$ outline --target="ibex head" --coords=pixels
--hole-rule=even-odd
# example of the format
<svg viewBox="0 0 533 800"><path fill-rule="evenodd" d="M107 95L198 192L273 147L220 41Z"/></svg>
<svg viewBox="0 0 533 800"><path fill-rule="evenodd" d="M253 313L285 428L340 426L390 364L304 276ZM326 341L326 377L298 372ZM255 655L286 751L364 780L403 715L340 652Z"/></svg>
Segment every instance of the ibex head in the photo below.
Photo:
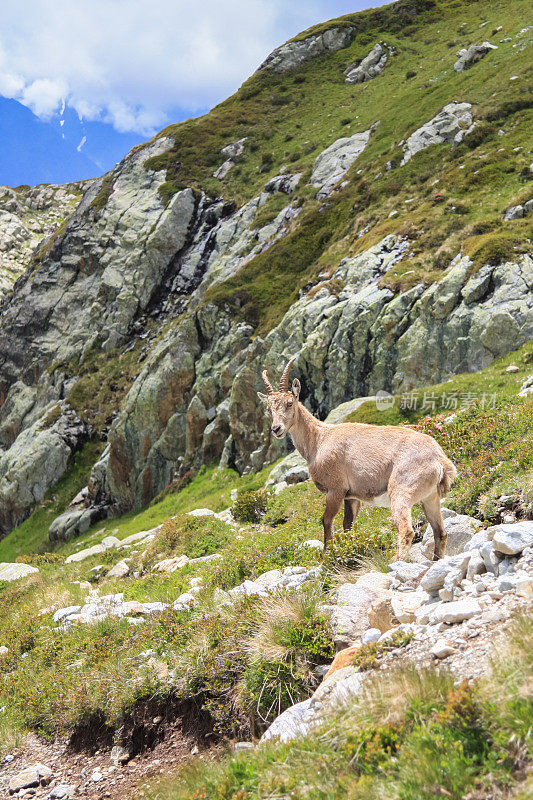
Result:
<svg viewBox="0 0 533 800"><path fill-rule="evenodd" d="M301 386L297 379L293 380L291 389L289 391L289 379L290 367L298 356L294 356L288 362L283 371L280 381L279 390L275 391L270 382L266 370L261 373L267 389L267 395L258 392L259 398L266 403L272 418L271 431L276 438L281 439L285 436L295 421L298 411L298 400Z"/></svg>

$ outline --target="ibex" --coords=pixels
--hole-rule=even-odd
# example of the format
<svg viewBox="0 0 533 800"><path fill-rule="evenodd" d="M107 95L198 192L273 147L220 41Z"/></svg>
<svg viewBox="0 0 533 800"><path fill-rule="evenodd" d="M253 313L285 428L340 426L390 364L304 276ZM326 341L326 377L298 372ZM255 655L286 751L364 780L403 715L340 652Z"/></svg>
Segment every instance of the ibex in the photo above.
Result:
<svg viewBox="0 0 533 800"><path fill-rule="evenodd" d="M331 538L334 518L344 501L343 529L349 531L363 504L367 506L390 507L393 520L398 530L396 558L407 559L414 534L411 514L413 505L420 502L434 533L434 561L445 554L446 540L440 502L449 489L457 473L455 468L438 443L430 436L402 426L384 426L356 423L328 424L317 419L299 402L300 382L295 378L289 391L289 372L296 355L287 364L282 374L278 391L274 391L265 369L262 374L267 390L267 396L258 391L259 398L265 402L272 417L271 431L280 440L289 432L296 448L307 461L310 475L318 489L326 494L325 510L322 521L326 548Z"/></svg>

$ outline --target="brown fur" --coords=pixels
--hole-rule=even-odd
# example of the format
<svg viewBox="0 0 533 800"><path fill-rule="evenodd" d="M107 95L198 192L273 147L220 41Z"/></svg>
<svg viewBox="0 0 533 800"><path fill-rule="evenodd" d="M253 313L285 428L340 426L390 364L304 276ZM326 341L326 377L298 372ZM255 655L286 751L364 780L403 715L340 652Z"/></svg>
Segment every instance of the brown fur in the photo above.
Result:
<svg viewBox="0 0 533 800"><path fill-rule="evenodd" d="M294 379L291 389L275 392L267 382L268 396L258 393L272 415L272 434L281 439L289 432L297 450L307 461L311 477L318 488L327 495L323 523L325 548L331 537L334 518L344 502L344 530L350 530L362 504L373 506L390 505L393 520L398 530L397 558L407 559L413 536L411 512L413 505L420 502L433 530L435 542L434 561L445 554L446 538L439 501L449 490L457 471L434 438L402 426L383 426L355 423L327 424L315 418L299 401L300 383ZM288 377L287 366L283 374Z"/></svg>

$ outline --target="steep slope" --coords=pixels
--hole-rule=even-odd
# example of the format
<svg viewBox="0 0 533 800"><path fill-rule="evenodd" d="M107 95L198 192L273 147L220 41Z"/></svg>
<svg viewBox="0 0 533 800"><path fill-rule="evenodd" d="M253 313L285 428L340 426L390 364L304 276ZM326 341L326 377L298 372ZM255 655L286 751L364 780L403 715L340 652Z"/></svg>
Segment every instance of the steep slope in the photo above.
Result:
<svg viewBox="0 0 533 800"><path fill-rule="evenodd" d="M529 339L532 333L531 172L528 132L531 125L531 31L525 24L527 3L517 0L502 3L400 2L390 6L344 17L305 32L273 53L235 95L204 117L168 128L146 145L136 148L109 174L93 184L64 228L39 253L0 310L0 447L0 530L5 534L22 521L59 478L88 437L108 438L110 446L93 472L86 501L93 511L68 519L69 536L79 532L96 517L145 504L179 476L214 460L248 472L276 459L284 447L270 438L267 423L255 395L263 365L276 370L285 357L299 352L298 371L309 407L322 415L344 400L381 389L399 391L445 379L460 371L477 370ZM52 467L36 476L30 466L49 452ZM467 49L490 38L496 48Z"/></svg>

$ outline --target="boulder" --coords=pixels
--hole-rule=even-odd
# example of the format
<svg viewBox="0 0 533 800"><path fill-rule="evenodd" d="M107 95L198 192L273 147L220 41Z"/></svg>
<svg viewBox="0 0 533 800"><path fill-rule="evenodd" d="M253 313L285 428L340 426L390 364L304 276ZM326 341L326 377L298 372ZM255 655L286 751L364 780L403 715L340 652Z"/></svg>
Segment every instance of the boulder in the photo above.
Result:
<svg viewBox="0 0 533 800"><path fill-rule="evenodd" d="M48 784L52 778L52 770L46 766L38 763L34 765L27 767L12 777L9 783L9 793L14 794L22 790Z"/></svg>
<svg viewBox="0 0 533 800"><path fill-rule="evenodd" d="M0 581L7 581L9 582L17 580L39 572L38 568L28 564L20 563L0 562Z"/></svg>
<svg viewBox="0 0 533 800"><path fill-rule="evenodd" d="M317 199L326 198L332 191L334 187L341 179L357 158L364 150L369 140L372 128L362 132L356 133L349 137L340 138L322 152L317 158L314 165L310 180L311 185L319 188Z"/></svg>
<svg viewBox="0 0 533 800"><path fill-rule="evenodd" d="M467 549L475 534L482 527L482 523L478 520L469 516L456 513L448 509L443 509L444 525L447 537L446 548L446 555L452 556L461 553ZM423 539L421 544L413 548L415 552L420 552L425 558L432 559L434 548L434 537L432 529L429 524L426 528Z"/></svg>
<svg viewBox="0 0 533 800"><path fill-rule="evenodd" d="M125 577L129 574L130 570L129 566L125 560L119 560L107 573L105 578L114 579L120 579Z"/></svg>
<svg viewBox="0 0 533 800"><path fill-rule="evenodd" d="M447 640L443 639L439 639L431 649L430 652L436 659L443 659L449 656L454 654L456 651L454 647Z"/></svg>
<svg viewBox="0 0 533 800"><path fill-rule="evenodd" d="M331 664L324 677L325 680L336 671L352 665L353 657L361 650L361 644L357 644L350 647L340 650L335 656Z"/></svg>
<svg viewBox="0 0 533 800"><path fill-rule="evenodd" d="M416 621L416 613L421 606L429 600L429 594L424 591L414 591L412 592L394 592L391 601L392 609L395 617L399 623L410 623Z"/></svg>
<svg viewBox="0 0 533 800"><path fill-rule="evenodd" d="M472 123L471 104L466 102L458 103L453 102L443 107L439 114L426 123L407 138L403 145L404 154L401 164L405 164L418 152L434 144L448 143L457 144L461 142L465 132Z"/></svg>
<svg viewBox="0 0 533 800"><path fill-rule="evenodd" d="M450 574L456 575L459 572L463 578L465 576L471 553L462 553L454 556L447 556L432 564L420 582L420 588L431 594L435 594L444 587L446 577Z"/></svg>
<svg viewBox="0 0 533 800"><path fill-rule="evenodd" d="M387 53L381 44L377 42L367 56L358 63L353 64L346 68L345 73L345 83L350 84L355 84L370 80L380 74L383 70L387 61Z"/></svg>
<svg viewBox="0 0 533 800"><path fill-rule="evenodd" d="M458 59L454 65L454 70L457 72L461 72L469 68L479 61L489 52L498 47L486 41L479 45L473 44L466 48L461 49L457 53Z"/></svg>
<svg viewBox="0 0 533 800"><path fill-rule="evenodd" d="M106 548L103 544L97 544L84 549L72 554L65 559L65 564L80 562L94 555L99 554L105 552Z"/></svg>
<svg viewBox="0 0 533 800"><path fill-rule="evenodd" d="M328 51L333 52L346 47L352 42L357 29L351 25L332 27L318 34L295 40L286 43L277 48L263 61L258 70L270 69L275 72L282 73L293 69L309 59L316 57Z"/></svg>
<svg viewBox="0 0 533 800"><path fill-rule="evenodd" d="M102 518L101 510L96 508L84 508L66 512L54 519L49 528L49 539L52 541L67 541L88 531L91 526Z"/></svg>
<svg viewBox="0 0 533 800"><path fill-rule="evenodd" d="M362 644L368 644L379 641L383 631L376 627L371 627L364 632L361 638Z"/></svg>
<svg viewBox="0 0 533 800"><path fill-rule="evenodd" d="M308 713L311 702L310 698L290 707L277 717L260 739L263 742L275 739L281 742L287 742L297 737L305 736L309 730Z"/></svg>
<svg viewBox="0 0 533 800"><path fill-rule="evenodd" d="M389 596L383 597L373 602L370 608L368 616L368 622L372 629L376 629L383 633L389 630L397 625L399 621L396 616L392 604L393 595Z"/></svg>
<svg viewBox="0 0 533 800"><path fill-rule="evenodd" d="M533 546L533 521L526 520L509 524L496 525L492 542L494 549L497 553L508 555L514 555L520 553L527 547Z"/></svg>
<svg viewBox="0 0 533 800"><path fill-rule="evenodd" d="M504 221L509 221L520 218L524 217L524 209L523 205L515 205L517 206L512 206L508 208L504 215Z"/></svg>
<svg viewBox="0 0 533 800"><path fill-rule="evenodd" d="M450 624L460 623L482 613L482 610L478 602L475 598L465 598L451 602L438 603L431 614L430 620L431 624L437 624L442 622Z"/></svg>
<svg viewBox="0 0 533 800"><path fill-rule="evenodd" d="M391 584L391 577L382 573L369 573L360 578L356 583L345 583L339 588L335 606L328 607L331 611L331 622L334 633L334 639L338 649L350 646L355 643L370 626L369 614L374 603L382 599L391 597L387 587Z"/></svg>

